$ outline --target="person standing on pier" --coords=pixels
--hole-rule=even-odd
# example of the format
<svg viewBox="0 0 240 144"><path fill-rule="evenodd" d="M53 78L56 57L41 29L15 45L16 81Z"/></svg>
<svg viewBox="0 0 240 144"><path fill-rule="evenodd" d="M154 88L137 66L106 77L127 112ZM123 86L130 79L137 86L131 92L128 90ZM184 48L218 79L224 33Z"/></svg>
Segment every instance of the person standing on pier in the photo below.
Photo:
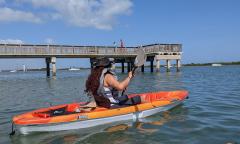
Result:
<svg viewBox="0 0 240 144"><path fill-rule="evenodd" d="M124 44L122 39L120 39L120 48L124 48Z"/></svg>

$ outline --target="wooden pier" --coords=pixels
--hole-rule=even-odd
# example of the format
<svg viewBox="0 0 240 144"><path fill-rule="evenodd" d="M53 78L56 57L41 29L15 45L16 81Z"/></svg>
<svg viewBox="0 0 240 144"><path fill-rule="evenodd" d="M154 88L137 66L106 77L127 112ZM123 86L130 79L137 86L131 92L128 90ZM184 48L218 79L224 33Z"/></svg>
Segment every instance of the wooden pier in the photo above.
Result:
<svg viewBox="0 0 240 144"><path fill-rule="evenodd" d="M121 63L122 68L122 72L124 72L124 63L127 63L128 70L129 72L133 64L134 60L137 54L137 50L140 48L143 49L147 56L147 59L150 63L150 71L153 72L154 70L154 60L156 63L156 71L160 71L160 60L166 60L166 71L170 71L171 64L170 61L172 60L176 60L176 67L178 72L181 66L180 62L182 53L182 44L156 44L146 45L139 47L123 47L125 48L110 46L82 46L60 45L42 45L20 44L0 44L0 58L45 58L46 62L47 77L51 76L50 75L50 64L52 64L52 75L56 77L56 66L57 58L90 58L90 62L92 67L94 61L99 57L105 57L114 58L116 63ZM144 65L141 70L144 72Z"/></svg>

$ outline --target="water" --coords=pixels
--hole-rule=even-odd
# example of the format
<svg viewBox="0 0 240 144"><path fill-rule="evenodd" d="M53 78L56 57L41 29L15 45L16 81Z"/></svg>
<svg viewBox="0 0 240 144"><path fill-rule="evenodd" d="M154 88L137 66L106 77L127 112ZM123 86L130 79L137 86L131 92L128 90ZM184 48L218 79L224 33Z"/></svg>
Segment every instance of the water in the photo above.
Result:
<svg viewBox="0 0 240 144"><path fill-rule="evenodd" d="M83 91L86 78L90 70L82 70L77 72L61 71L57 71L57 79L45 79L45 72L10 73L0 72L0 143L21 143L28 144L32 143L39 144L45 143L49 144L60 143L85 143L89 144L94 143L110 144L127 143L149 143L154 144L165 143L169 144L174 143L203 144L201 143L211 144L240 143L240 66L225 66L221 67L184 67L179 74L173 70L169 74L163 71L159 73L138 73L131 83L128 89L129 93L137 93L164 90L173 90L184 89L189 91L189 99L184 102L184 104L173 109L144 119L140 122L131 122L123 123L117 127L114 131L109 131L112 127L108 125L93 128L85 131L77 130L47 133L41 133L24 136L17 134L10 138L8 134L11 130L11 120L12 116L41 107L47 107L51 104L55 105L60 104L82 101L86 101L87 98ZM121 79L127 75L119 73Z"/></svg>

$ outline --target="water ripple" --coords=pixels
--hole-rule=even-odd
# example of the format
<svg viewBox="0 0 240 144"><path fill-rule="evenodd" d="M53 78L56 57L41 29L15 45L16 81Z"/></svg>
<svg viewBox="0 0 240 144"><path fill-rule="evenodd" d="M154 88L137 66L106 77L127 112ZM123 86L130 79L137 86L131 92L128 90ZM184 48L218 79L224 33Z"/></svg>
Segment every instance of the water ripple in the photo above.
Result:
<svg viewBox="0 0 240 144"><path fill-rule="evenodd" d="M85 101L89 98L84 93L85 81L90 71L86 70L77 72L58 71L57 79L45 79L45 72L13 73L0 73L0 143L46 143L50 144L55 143L117 143L150 143L157 144L161 143L174 144L182 143L195 144L208 143L215 144L231 142L240 143L239 137L240 127L240 98L240 74L240 66L224 66L219 68L211 67L183 67L180 73L173 71L167 74L161 70L161 73L138 73L131 82L127 91L129 93L139 93L153 91L161 91L185 89L189 91L189 99L185 101L183 105L166 112L157 114L153 116L143 119L138 123L134 123L123 130L114 132L99 131L95 132L91 132L85 135L80 134L81 130L75 131L37 134L25 136L18 135L10 139L4 130L10 130L11 126L11 120L12 116L41 107L47 107L51 104L55 105L80 101ZM127 76L127 74L118 73L120 80ZM95 131L99 129L93 128Z"/></svg>

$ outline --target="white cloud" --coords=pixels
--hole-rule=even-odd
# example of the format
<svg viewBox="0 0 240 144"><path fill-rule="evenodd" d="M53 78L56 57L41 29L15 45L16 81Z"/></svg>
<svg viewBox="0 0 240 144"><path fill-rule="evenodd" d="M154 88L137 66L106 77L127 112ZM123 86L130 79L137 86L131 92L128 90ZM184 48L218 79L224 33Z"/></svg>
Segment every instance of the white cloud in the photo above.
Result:
<svg viewBox="0 0 240 144"><path fill-rule="evenodd" d="M23 44L25 43L21 40L17 39L5 39L7 40L0 39L0 44Z"/></svg>
<svg viewBox="0 0 240 144"><path fill-rule="evenodd" d="M25 12L17 10L15 10L5 7L1 8L0 9L0 21L9 22L17 21L21 21L30 22L37 23L41 22L41 19L36 16L33 14L29 12Z"/></svg>
<svg viewBox="0 0 240 144"><path fill-rule="evenodd" d="M94 27L98 29L112 29L112 28L116 21L117 16L129 14L131 10L132 4L131 0L14 0L21 4L28 3L32 4L36 9L41 8L49 9L48 10L48 16L49 14L51 20L57 20L55 19L66 21L66 22L76 26L83 27Z"/></svg>

